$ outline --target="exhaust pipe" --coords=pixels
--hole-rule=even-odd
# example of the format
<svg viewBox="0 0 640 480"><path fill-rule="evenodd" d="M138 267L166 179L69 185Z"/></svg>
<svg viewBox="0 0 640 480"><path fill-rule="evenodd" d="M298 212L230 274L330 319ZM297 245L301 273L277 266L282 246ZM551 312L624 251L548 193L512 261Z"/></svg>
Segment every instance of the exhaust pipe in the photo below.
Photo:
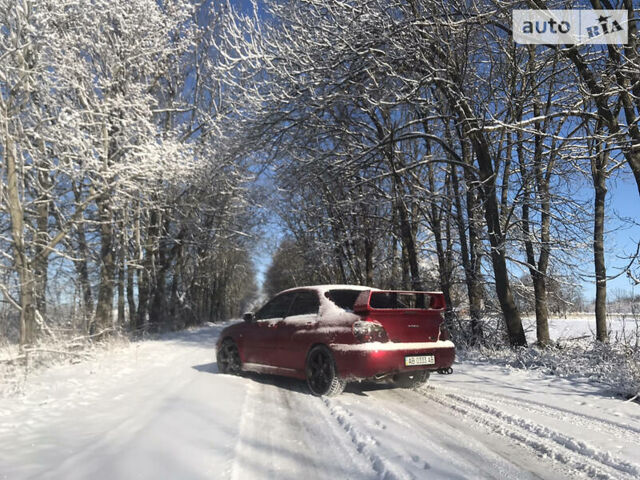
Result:
<svg viewBox="0 0 640 480"><path fill-rule="evenodd" d="M449 375L453 373L453 370L450 366L449 368L445 368L439 369L437 371L438 374L444 374Z"/></svg>

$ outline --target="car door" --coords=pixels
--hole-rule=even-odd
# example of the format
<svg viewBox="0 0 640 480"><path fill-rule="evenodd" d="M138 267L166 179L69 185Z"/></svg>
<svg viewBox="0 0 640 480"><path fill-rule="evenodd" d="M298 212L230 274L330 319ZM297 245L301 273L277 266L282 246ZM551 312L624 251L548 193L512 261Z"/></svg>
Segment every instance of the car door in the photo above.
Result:
<svg viewBox="0 0 640 480"><path fill-rule="evenodd" d="M274 346L279 352L276 359L278 367L290 369L299 369L303 368L311 333L317 328L318 320L318 313L320 304L318 294L315 290L298 290L288 312L278 328Z"/></svg>
<svg viewBox="0 0 640 480"><path fill-rule="evenodd" d="M255 318L251 325L247 330L245 337L245 363L254 363L262 365L276 365L277 353L275 349L277 341L277 333L283 319L287 313L295 296L295 292L287 292L276 296L272 299L256 313Z"/></svg>

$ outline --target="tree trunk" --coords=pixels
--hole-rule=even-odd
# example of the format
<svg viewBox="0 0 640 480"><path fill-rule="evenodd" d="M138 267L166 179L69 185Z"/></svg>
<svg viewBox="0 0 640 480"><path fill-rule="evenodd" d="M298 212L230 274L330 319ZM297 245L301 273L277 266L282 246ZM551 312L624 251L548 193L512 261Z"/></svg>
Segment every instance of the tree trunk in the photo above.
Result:
<svg viewBox="0 0 640 480"><path fill-rule="evenodd" d="M183 320L181 317L181 302L178 295L178 288L181 277L182 267L182 254L183 244L182 240L179 236L179 242L174 246L175 251L174 255L176 259L174 266L170 290L169 313L169 317L171 320L171 324L174 329L179 329L183 328Z"/></svg>
<svg viewBox="0 0 640 480"><path fill-rule="evenodd" d="M485 140L475 132L472 140L479 167L480 179L482 183L481 192L484 202L484 210L491 250L491 256L495 279L496 292L504 317L510 344L512 346L526 346L527 343L519 312L515 303L509 282L504 239L500 223L500 214L496 197L495 179L489 151L489 147Z"/></svg>
<svg viewBox="0 0 640 480"><path fill-rule="evenodd" d="M143 257L141 234L141 209L140 202L137 202L136 209L136 216L134 221L133 240L134 243L131 255L135 262L135 268L132 269L132 264L128 265L128 298L130 309L129 313L130 317L130 327L133 332L143 327L144 323L143 300L144 284L145 286L143 267L142 269ZM135 283L138 288L138 304L136 309L133 286L135 277Z"/></svg>
<svg viewBox="0 0 640 480"><path fill-rule="evenodd" d="M437 79L435 83L448 98L448 102L457 112L464 127L465 134L470 140L478 163L481 186L479 190L484 204L484 212L487 225L497 295L505 321L509 341L511 346L526 346L527 343L519 312L515 303L509 282L504 239L500 222L500 212L497 199L496 180L491 157L489 145L478 120L472 109L464 100L464 95L454 96L457 92L450 89L450 84ZM453 78L458 84L462 84L454 73ZM441 51L434 53L440 55Z"/></svg>
<svg viewBox="0 0 640 480"><path fill-rule="evenodd" d="M410 277L410 271L407 245L400 234L400 250L401 288L409 291L411 282ZM399 195L396 183L394 178L393 187L393 199L392 203L394 222L393 226L394 232L400 232L401 228L400 225L400 221L398 217L400 211L399 202Z"/></svg>
<svg viewBox="0 0 640 480"><path fill-rule="evenodd" d="M81 223L75 226L77 242L77 256L80 258L74 263L80 284L82 299L82 305L83 311L81 312L83 323L83 329L85 333L89 332L90 325L94 307L93 300L92 290L89 278L89 268L88 264L89 258L89 251L87 243L84 224ZM82 194L77 184L74 181L73 187L76 204L82 203Z"/></svg>
<svg viewBox="0 0 640 480"><path fill-rule="evenodd" d="M45 249L49 242L49 230L50 198L48 191L50 187L50 180L45 166L43 165L38 173L39 183L44 191L38 201L36 208L36 232L34 236L34 241L35 247L34 252L33 265L35 282L34 291L36 304L36 308L43 319L46 319L46 294L48 275L48 255Z"/></svg>
<svg viewBox="0 0 640 480"><path fill-rule="evenodd" d="M394 202L397 208L401 243L402 244L403 266L403 288L407 288L405 282L405 268L408 268L411 278L411 289L419 291L423 288L419 267L414 228L411 223L409 210L404 193L404 188L401 176L396 167L396 159L394 153L394 140L393 131L389 132L389 138L387 138L384 127L377 116L369 112L369 117L375 125L379 141L386 142L388 146L384 151L384 155L389 165L392 174L392 178L394 195ZM381 109L380 113L387 125L391 124L389 113Z"/></svg>
<svg viewBox="0 0 640 480"><path fill-rule="evenodd" d="M156 275L154 287L153 297L150 308L150 322L153 328L157 331L165 326L167 318L167 307L166 280L166 275L170 267L171 262L170 253L167 243L162 241L165 232L169 230L169 222L165 219L163 232L158 231L160 245L157 250L157 256Z"/></svg>
<svg viewBox="0 0 640 480"><path fill-rule="evenodd" d="M596 298L595 305L596 327L596 337L598 341L607 342L608 338L606 315L606 295L607 291L606 282L606 270L604 250L605 212L605 201L607 192L606 183L606 152L600 151L591 159L592 169L592 174L595 191L594 206L594 226L593 241L594 263L596 282Z"/></svg>
<svg viewBox="0 0 640 480"><path fill-rule="evenodd" d="M388 284L383 286L383 288L397 289L400 285L399 279L401 279L401 271L400 264L401 260L400 255L398 252L398 239L395 233L397 231L396 210L393 199L392 198L390 227L391 231L390 245L391 273Z"/></svg>
<svg viewBox="0 0 640 480"><path fill-rule="evenodd" d="M101 246L100 249L100 276L95 319L93 332L100 331L113 327L113 314L114 284L116 268L116 264L114 256L114 237L111 208L109 199L106 195L97 200L98 213L100 221Z"/></svg>
<svg viewBox="0 0 640 480"><path fill-rule="evenodd" d="M369 235L364 240L365 269L365 285L371 286L373 284L374 272L373 255L374 243Z"/></svg>
<svg viewBox="0 0 640 480"><path fill-rule="evenodd" d="M403 247L403 255L406 251L406 259L411 277L411 289L418 291L423 289L419 268L417 252L414 234L409 215L409 211L403 193L402 180L396 169L392 151L387 156L393 173L393 177L396 188L396 195L401 240Z"/></svg>
<svg viewBox="0 0 640 480"><path fill-rule="evenodd" d="M451 265L447 257L447 251L451 247L447 242L447 246L443 246L442 216L446 207L445 216L449 217L451 212L451 206L448 195L443 196L444 205L440 202L437 204L433 198L430 202L430 206L427 218L434 238L438 263L439 279L439 287L443 293L446 306L447 321L451 321L451 311L452 307L451 296ZM429 188L432 195L436 190L435 181L432 166L429 164L427 176ZM443 221L448 223L448 219ZM429 154L428 148L426 153ZM449 181L448 177L445 182Z"/></svg>
<svg viewBox="0 0 640 480"><path fill-rule="evenodd" d="M149 288L150 279L149 274L145 267L140 270L138 270L138 306L136 314L136 328L140 329L144 328L148 319Z"/></svg>
<svg viewBox="0 0 640 480"><path fill-rule="evenodd" d="M540 261L536 262L530 222L531 183L530 174L526 167L523 141L522 136L517 134L518 156L520 164L521 179L523 186L522 227L526 258L534 289L537 342L543 348L550 344L546 282L546 273L549 255L549 224L550 220L549 209L548 191L544 186L544 180L538 179L536 183L541 200L542 220L541 230ZM534 160L534 168L539 169L541 158L536 158L541 150L536 141ZM541 174L536 170L536 178Z"/></svg>
<svg viewBox="0 0 640 480"><path fill-rule="evenodd" d="M463 176L467 189L466 198L469 244L469 264L468 288L470 303L470 310L472 334L474 338L481 340L483 335L481 320L483 308L484 288L482 281L482 253L481 222L481 204L478 198L479 192L479 183L473 174L466 167L463 171ZM471 165L471 153L468 148L465 148L466 142L463 142L463 158L466 164Z"/></svg>
<svg viewBox="0 0 640 480"><path fill-rule="evenodd" d="M481 319L482 297L482 286L479 280L479 262L477 257L478 239L476 235L477 229L475 223L475 195L470 190L472 185L467 185L467 217L468 229L465 224L457 169L453 166L452 173L452 185L456 211L456 222L461 248L461 254L469 303L469 312L471 327L471 345L476 344L482 337ZM468 158L467 149L463 147L463 160Z"/></svg>
<svg viewBox="0 0 640 480"><path fill-rule="evenodd" d="M126 261L125 246L126 237L124 231L125 220L123 224L120 236L118 248L117 287L117 292L118 296L117 303L117 324L121 329L125 326L126 319L125 314L125 265Z"/></svg>
<svg viewBox="0 0 640 480"><path fill-rule="evenodd" d="M149 326L156 323L156 319L152 317L151 305L154 297L154 292L157 275L157 251L156 247L160 228L160 216L157 210L151 209L149 212L149 223L147 227L147 235L145 243L143 265L138 288L139 292L138 309L138 324L141 328L147 320Z"/></svg>
<svg viewBox="0 0 640 480"><path fill-rule="evenodd" d="M126 264L126 291L128 307L128 311L129 329L134 332L137 326L136 319L136 303L134 289L134 269L130 263Z"/></svg>
<svg viewBox="0 0 640 480"><path fill-rule="evenodd" d="M551 343L549 333L547 296L545 276L537 271L532 277L534 289L535 303L536 325L537 341L540 346L545 347Z"/></svg>
<svg viewBox="0 0 640 480"><path fill-rule="evenodd" d="M28 258L24 238L24 213L20 198L19 186L18 182L17 153L15 144L9 137L6 122L4 128L4 148L7 172L7 205L11 222L11 232L13 244L15 266L18 274L21 312L20 317L20 337L19 341L21 347L34 343L36 336L36 318L35 277Z"/></svg>

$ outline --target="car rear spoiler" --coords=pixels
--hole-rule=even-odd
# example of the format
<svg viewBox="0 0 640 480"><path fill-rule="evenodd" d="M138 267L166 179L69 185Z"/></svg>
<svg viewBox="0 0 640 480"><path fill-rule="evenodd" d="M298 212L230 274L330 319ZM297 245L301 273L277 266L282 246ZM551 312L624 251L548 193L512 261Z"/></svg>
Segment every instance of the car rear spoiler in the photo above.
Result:
<svg viewBox="0 0 640 480"><path fill-rule="evenodd" d="M376 310L423 310L427 309L432 310L442 311L446 308L443 292L414 291L400 290L365 290L360 293L354 304L353 311L356 313L364 313ZM411 300L414 304L408 306L402 304L404 300Z"/></svg>

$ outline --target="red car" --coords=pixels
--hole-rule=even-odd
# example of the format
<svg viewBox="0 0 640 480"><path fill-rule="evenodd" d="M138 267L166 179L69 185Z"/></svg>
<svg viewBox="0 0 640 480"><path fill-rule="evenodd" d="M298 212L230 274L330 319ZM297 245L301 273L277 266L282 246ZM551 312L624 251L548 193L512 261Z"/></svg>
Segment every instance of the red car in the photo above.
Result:
<svg viewBox="0 0 640 480"><path fill-rule="evenodd" d="M231 325L222 331L217 344L217 363L220 372L234 374L243 370L289 376L306 380L311 393L316 396L340 394L348 381L365 379L390 380L403 387L414 387L425 383L433 370L450 374L456 351L443 324L444 300L442 293L430 292L385 291L363 286L339 285L325 285L295 288L279 293L254 314L244 314L244 322Z"/></svg>

